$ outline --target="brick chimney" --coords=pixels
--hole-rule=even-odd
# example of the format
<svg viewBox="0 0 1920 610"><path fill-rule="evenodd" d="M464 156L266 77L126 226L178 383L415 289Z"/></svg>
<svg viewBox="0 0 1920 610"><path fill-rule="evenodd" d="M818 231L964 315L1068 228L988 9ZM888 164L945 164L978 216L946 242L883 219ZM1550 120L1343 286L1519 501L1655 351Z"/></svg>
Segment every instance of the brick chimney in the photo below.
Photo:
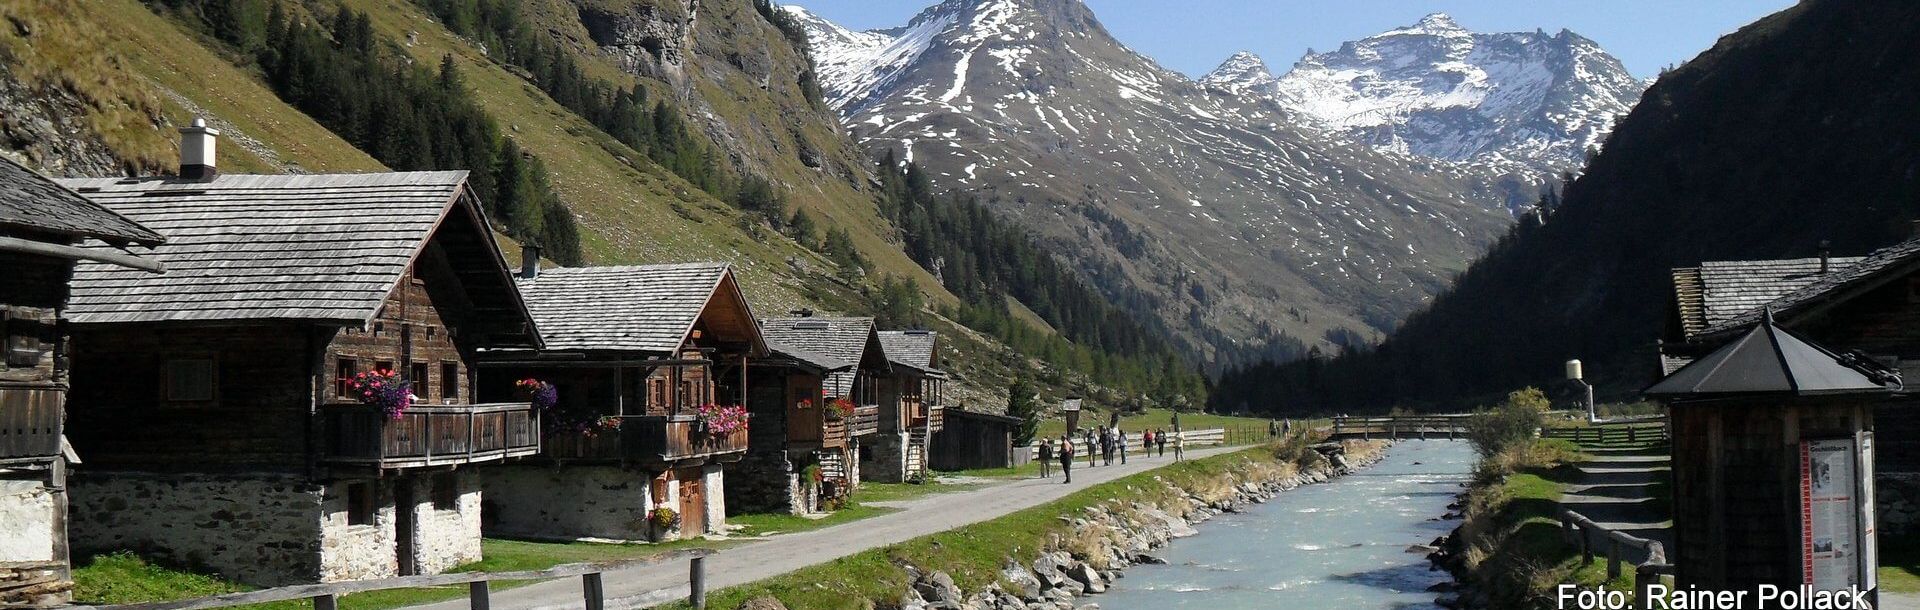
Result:
<svg viewBox="0 0 1920 610"><path fill-rule="evenodd" d="M541 247L531 244L522 244L520 277L527 279L534 279L538 277L540 269L540 259Z"/></svg>
<svg viewBox="0 0 1920 610"><path fill-rule="evenodd" d="M182 135L180 146L180 160L179 173L181 178L188 180L209 181L217 176L217 171L215 158L218 129L208 128L205 119L197 116L190 126L179 130Z"/></svg>

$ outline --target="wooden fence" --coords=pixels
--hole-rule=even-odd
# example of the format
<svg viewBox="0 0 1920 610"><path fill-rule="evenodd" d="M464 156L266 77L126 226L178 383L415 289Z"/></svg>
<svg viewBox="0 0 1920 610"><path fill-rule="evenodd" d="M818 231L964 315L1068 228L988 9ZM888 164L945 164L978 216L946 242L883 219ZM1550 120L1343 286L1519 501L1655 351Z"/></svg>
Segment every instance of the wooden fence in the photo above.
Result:
<svg viewBox="0 0 1920 610"><path fill-rule="evenodd" d="M543 581L577 577L581 580L583 600L586 610L605 610L604 573L623 569L668 562L684 558L689 559L689 604L696 609L704 609L706 605L704 561L711 552L702 548L670 552L647 558L606 563L568 564L544 570L488 573L459 573L292 586L174 601L154 603L79 607L100 610L193 610L226 608L280 601L311 600L314 610L337 610L340 597L351 594L386 590L467 585L469 608L473 610L491 610L489 583L515 581Z"/></svg>
<svg viewBox="0 0 1920 610"><path fill-rule="evenodd" d="M1624 532L1609 529L1572 510L1563 510L1560 515L1563 531L1569 543L1578 545L1581 550L1582 565L1591 565L1595 560L1595 536L1605 539L1605 555L1607 559L1607 577L1609 581L1619 578L1622 573L1622 563L1632 563L1625 555L1630 548L1645 553L1645 559L1635 566L1636 608L1646 609L1652 607L1645 601L1651 598L1650 586L1662 583L1661 576L1673 574L1673 566L1667 562L1663 545L1659 542L1631 535Z"/></svg>
<svg viewBox="0 0 1920 610"><path fill-rule="evenodd" d="M1614 423L1584 426L1556 427L1542 428L1541 437L1563 439L1583 444L1624 442L1629 444L1658 441L1670 441L1670 430L1662 419L1657 423Z"/></svg>

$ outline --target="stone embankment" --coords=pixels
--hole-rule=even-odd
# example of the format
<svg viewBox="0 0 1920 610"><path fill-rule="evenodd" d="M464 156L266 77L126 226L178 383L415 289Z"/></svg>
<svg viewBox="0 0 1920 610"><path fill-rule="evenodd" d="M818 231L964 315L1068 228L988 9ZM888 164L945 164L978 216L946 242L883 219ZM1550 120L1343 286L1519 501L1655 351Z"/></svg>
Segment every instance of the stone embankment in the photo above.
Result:
<svg viewBox="0 0 1920 610"><path fill-rule="evenodd" d="M1165 494L1145 490L1129 496L1140 500L1111 499L1059 518L1068 523L1067 534L1054 536L1046 551L1025 561L1007 561L997 582L975 591L964 591L949 574L906 566L912 582L896 607L902 610L1081 610L1098 609L1087 597L1105 592L1132 565L1165 563L1154 552L1179 538L1196 535L1195 525L1225 513L1236 513L1299 486L1326 482L1381 460L1388 441L1351 441L1314 447L1316 454L1292 463L1246 459L1225 469L1219 476L1182 485L1162 476L1152 477L1153 485L1165 486ZM759 609L778 608L770 599L758 599L742 607Z"/></svg>

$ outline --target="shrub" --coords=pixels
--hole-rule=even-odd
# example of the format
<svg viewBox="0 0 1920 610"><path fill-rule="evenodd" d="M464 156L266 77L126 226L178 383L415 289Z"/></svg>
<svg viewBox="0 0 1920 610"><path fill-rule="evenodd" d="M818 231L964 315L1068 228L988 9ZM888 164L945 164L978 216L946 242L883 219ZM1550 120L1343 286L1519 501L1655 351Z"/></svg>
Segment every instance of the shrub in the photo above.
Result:
<svg viewBox="0 0 1920 610"><path fill-rule="evenodd" d="M1468 437L1478 453L1485 459L1499 454L1509 446L1530 441L1544 422L1550 403L1540 390L1529 387L1509 394L1505 402L1493 408L1479 410L1468 421Z"/></svg>

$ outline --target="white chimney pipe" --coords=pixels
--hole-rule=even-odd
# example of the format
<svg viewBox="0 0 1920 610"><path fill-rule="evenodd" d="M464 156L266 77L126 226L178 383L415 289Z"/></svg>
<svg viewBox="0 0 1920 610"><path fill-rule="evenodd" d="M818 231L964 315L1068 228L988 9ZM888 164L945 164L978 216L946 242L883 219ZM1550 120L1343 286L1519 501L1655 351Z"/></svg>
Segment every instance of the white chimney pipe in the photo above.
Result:
<svg viewBox="0 0 1920 610"><path fill-rule="evenodd" d="M217 176L217 171L215 158L218 129L208 128L205 119L197 116L190 126L179 130L182 135L180 146L180 162L179 173L182 178L190 180L210 180Z"/></svg>

